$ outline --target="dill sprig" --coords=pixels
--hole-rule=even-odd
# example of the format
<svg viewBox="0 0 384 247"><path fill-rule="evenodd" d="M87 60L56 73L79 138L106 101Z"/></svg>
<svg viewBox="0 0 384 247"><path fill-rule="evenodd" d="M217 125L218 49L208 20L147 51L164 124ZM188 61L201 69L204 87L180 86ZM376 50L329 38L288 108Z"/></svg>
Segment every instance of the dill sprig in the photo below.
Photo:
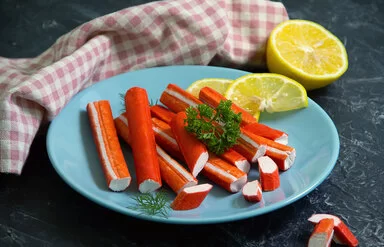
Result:
<svg viewBox="0 0 384 247"><path fill-rule="evenodd" d="M207 146L208 150L216 154L221 154L237 143L237 140L240 136L240 131L241 113L236 114L231 109L232 102L229 100L222 100L215 110L205 104L201 104L196 107L189 107L186 111L187 118L185 121L187 124L185 128L188 132L192 133Z"/></svg>
<svg viewBox="0 0 384 247"><path fill-rule="evenodd" d="M160 216L166 218L168 218L169 210L170 212L170 207L168 198L165 192L163 191L156 191L158 192L147 193L143 193L136 196L132 199L136 202L134 206L128 206L129 209L135 210L140 212L140 214L145 214L151 216Z"/></svg>
<svg viewBox="0 0 384 247"><path fill-rule="evenodd" d="M123 93L119 93L119 95L121 102L122 110L121 108L120 113L124 113L126 111L125 102L125 94ZM149 105L152 106L157 104L158 103L158 99L155 100L155 101L152 99L150 99Z"/></svg>

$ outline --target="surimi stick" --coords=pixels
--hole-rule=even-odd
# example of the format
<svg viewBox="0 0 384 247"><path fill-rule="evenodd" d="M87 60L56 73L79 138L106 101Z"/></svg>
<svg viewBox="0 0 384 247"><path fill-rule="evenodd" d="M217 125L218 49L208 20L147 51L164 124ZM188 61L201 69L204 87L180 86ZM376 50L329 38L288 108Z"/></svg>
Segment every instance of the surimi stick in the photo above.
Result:
<svg viewBox="0 0 384 247"><path fill-rule="evenodd" d="M152 124L148 98L146 90L138 87L134 87L127 90L125 97L126 115L129 125L129 133L131 137L131 145L136 173L136 177L139 190L142 193L151 192L156 190L162 186L159 164L156 149L155 137L152 128Z"/></svg>
<svg viewBox="0 0 384 247"><path fill-rule="evenodd" d="M333 215L327 214L314 214L307 220L315 224L319 223L321 220L326 219L332 219L334 222L334 234L333 239L337 244L341 244L353 247L358 246L359 243L357 239L344 222L338 217Z"/></svg>
<svg viewBox="0 0 384 247"><path fill-rule="evenodd" d="M202 170L202 174L212 181L228 191L234 193L240 191L244 185L247 181L247 174L223 160L219 158L213 154L210 154L208 161Z"/></svg>
<svg viewBox="0 0 384 247"><path fill-rule="evenodd" d="M193 135L189 134L185 128L184 120L186 119L186 112L178 112L172 120L170 125L173 133L178 144L185 161L189 169L195 178L199 174L204 167L208 159L208 153L207 149L203 143L196 139Z"/></svg>
<svg viewBox="0 0 384 247"><path fill-rule="evenodd" d="M129 132L128 121L126 117L126 113L124 112L116 118L115 117L114 122L118 135L123 138L126 143L130 145L131 141L131 137Z"/></svg>
<svg viewBox="0 0 384 247"><path fill-rule="evenodd" d="M256 142L249 137L248 133L244 133L243 130L238 139L238 144L234 145L233 149L242 155L251 163L255 163L259 157L262 157L266 152L266 147L265 145L261 145Z"/></svg>
<svg viewBox="0 0 384 247"><path fill-rule="evenodd" d="M292 147L278 143L263 137L254 134L243 128L242 129L242 133L259 145L262 145L266 147L266 150L265 155L268 156L274 160L279 168L279 169L284 171L289 169L293 164L296 157L296 150Z"/></svg>
<svg viewBox="0 0 384 247"><path fill-rule="evenodd" d="M172 202L169 206L174 210L190 210L199 207L206 197L212 188L212 185L206 183L185 188L180 192Z"/></svg>
<svg viewBox="0 0 384 247"><path fill-rule="evenodd" d="M229 149L222 154L219 156L231 164L235 166L242 171L246 173L248 173L250 169L250 164L246 158L234 150L233 149Z"/></svg>
<svg viewBox="0 0 384 247"><path fill-rule="evenodd" d="M263 157L258 158L259 173L261 186L263 191L272 191L276 189L280 186L280 181L278 168L276 164L272 159L267 156L263 156Z"/></svg>
<svg viewBox="0 0 384 247"><path fill-rule="evenodd" d="M176 113L184 111L190 106L196 106L200 104L202 104L202 102L191 94L180 87L174 84L168 84L167 88L164 90L160 98L160 102L164 104L166 106L172 111Z"/></svg>
<svg viewBox="0 0 384 247"><path fill-rule="evenodd" d="M261 201L262 197L262 189L260 184L258 180L253 180L255 181L248 182L244 185L242 189L242 193L245 199L246 200L250 202L257 202Z"/></svg>
<svg viewBox="0 0 384 247"><path fill-rule="evenodd" d="M107 183L109 189L113 191L123 191L130 185L131 177L125 160L121 148L118 138L115 126L114 125L112 113L109 101L103 100L92 102L87 104L87 111L94 141L95 142L98 154Z"/></svg>
<svg viewBox="0 0 384 247"><path fill-rule="evenodd" d="M251 132L256 135L261 136L279 143L282 144L287 145L288 143L288 134L282 131L275 129L263 124L259 123L252 123L242 127L246 130Z"/></svg>
<svg viewBox="0 0 384 247"><path fill-rule="evenodd" d="M154 117L163 121L167 123L168 124L170 123L172 119L175 115L175 113L170 111L170 110L160 105L154 105L149 109L151 109L151 113L152 117Z"/></svg>
<svg viewBox="0 0 384 247"><path fill-rule="evenodd" d="M190 172L189 172L181 165L177 161L173 159L157 145L157 152L159 160L160 170L162 178L169 187L177 194L185 188L188 187L197 185L197 181Z"/></svg>
<svg viewBox="0 0 384 247"><path fill-rule="evenodd" d="M334 227L334 223L332 219L323 219L316 225L309 239L307 247L329 247L331 243L334 232L333 227Z"/></svg>
<svg viewBox="0 0 384 247"><path fill-rule="evenodd" d="M227 100L224 96L215 90L209 87L204 87L200 90L199 95L199 99L203 102L214 108L216 108L220 103L220 101ZM237 104L233 103L232 104L231 108L234 113L241 113L242 120L241 125L244 126L248 124L257 122L257 121L250 113L236 105Z"/></svg>

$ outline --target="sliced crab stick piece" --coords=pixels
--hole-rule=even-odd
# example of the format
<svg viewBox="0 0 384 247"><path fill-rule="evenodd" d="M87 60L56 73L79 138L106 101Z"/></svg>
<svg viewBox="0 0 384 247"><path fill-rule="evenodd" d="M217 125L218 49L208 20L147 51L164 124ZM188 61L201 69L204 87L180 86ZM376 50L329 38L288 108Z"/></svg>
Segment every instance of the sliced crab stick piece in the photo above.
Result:
<svg viewBox="0 0 384 247"><path fill-rule="evenodd" d="M211 184L205 183L206 184L202 184L189 187L183 189L176 197L169 206L174 210L190 210L199 207L206 197L212 188L213 187Z"/></svg>
<svg viewBox="0 0 384 247"><path fill-rule="evenodd" d="M199 95L199 99L203 102L212 107L215 108L220 104L220 101L224 100L224 101L228 99L224 97L224 96L215 90L209 87L204 87L200 90ZM241 113L242 120L241 125L244 126L248 124L257 122L257 120L248 112L234 103L232 103L231 108L234 113Z"/></svg>
<svg viewBox="0 0 384 247"><path fill-rule="evenodd" d="M244 133L243 130L238 139L238 144L234 145L233 148L234 150L243 156L251 163L255 163L259 157L261 157L265 155L267 147L265 145L261 145L256 142L249 137L248 133Z"/></svg>
<svg viewBox="0 0 384 247"><path fill-rule="evenodd" d="M234 150L233 149L229 149L219 156L231 164L235 166L242 171L246 173L248 173L250 169L250 164L246 158Z"/></svg>
<svg viewBox="0 0 384 247"><path fill-rule="evenodd" d="M279 171L277 166L275 162L269 157L268 156L264 156L259 158L258 159L259 173L261 186L263 191L272 191L278 188L280 185Z"/></svg>
<svg viewBox="0 0 384 247"><path fill-rule="evenodd" d="M254 180L254 181L247 182L243 187L242 189L242 193L245 199L246 200L250 202L257 202L261 201L262 197L262 189L260 184L258 180Z"/></svg>
<svg viewBox="0 0 384 247"><path fill-rule="evenodd" d="M333 215L327 214L314 214L307 220L315 224L318 224L321 220L326 219L332 219L334 222L334 234L333 239L336 243L353 247L358 246L359 243L357 239L344 222L338 217Z"/></svg>
<svg viewBox="0 0 384 247"><path fill-rule="evenodd" d="M256 135L261 136L274 141L281 144L287 145L288 143L288 134L282 131L275 129L263 124L259 123L251 123L243 127L244 129L249 131Z"/></svg>
<svg viewBox="0 0 384 247"><path fill-rule="evenodd" d="M96 145L97 151L107 183L109 189L113 191L123 191L130 185L131 177L121 149L116 130L109 101L103 100L92 102L87 104L87 111L94 141Z"/></svg>
<svg viewBox="0 0 384 247"><path fill-rule="evenodd" d="M247 181L247 174L234 166L210 153L208 161L204 167L202 174L212 181L231 193L234 193L240 191Z"/></svg>
<svg viewBox="0 0 384 247"><path fill-rule="evenodd" d="M334 229L334 221L331 219L323 219L316 225L309 239L307 247L329 247L331 243L334 232L333 227Z"/></svg>
<svg viewBox="0 0 384 247"><path fill-rule="evenodd" d="M194 107L200 104L202 104L202 102L194 96L180 87L174 84L168 84L167 88L164 90L160 98L160 102L162 103L172 111L176 113L184 111L190 106Z"/></svg>
<svg viewBox="0 0 384 247"><path fill-rule="evenodd" d="M184 120L187 118L185 112L178 112L172 120L170 125L173 133L178 144L185 161L189 169L195 178L199 174L204 167L208 159L208 153L207 149L203 143L196 139L193 135L189 134L185 128Z"/></svg>
<svg viewBox="0 0 384 247"><path fill-rule="evenodd" d="M134 87L127 90L125 97L126 113L131 141L130 143L132 150L138 188L141 193L153 192L162 186L159 164L156 149L155 137L153 131L148 97L145 89L138 87Z"/></svg>
<svg viewBox="0 0 384 247"><path fill-rule="evenodd" d="M159 160L160 170L163 181L177 194L185 188L188 187L197 185L197 179L179 163L168 155L168 154L157 145L157 152Z"/></svg>
<svg viewBox="0 0 384 247"><path fill-rule="evenodd" d="M175 115L175 113L164 107L160 105L154 105L150 107L152 117L154 117L163 121L167 123L168 124L170 123L172 119Z"/></svg>
<svg viewBox="0 0 384 247"><path fill-rule="evenodd" d="M269 139L256 135L243 128L242 133L246 135L253 141L259 145L261 145L266 146L266 150L265 155L268 156L273 159L276 163L279 169L283 171L288 170L293 164L296 157L296 150L292 147L278 143Z"/></svg>

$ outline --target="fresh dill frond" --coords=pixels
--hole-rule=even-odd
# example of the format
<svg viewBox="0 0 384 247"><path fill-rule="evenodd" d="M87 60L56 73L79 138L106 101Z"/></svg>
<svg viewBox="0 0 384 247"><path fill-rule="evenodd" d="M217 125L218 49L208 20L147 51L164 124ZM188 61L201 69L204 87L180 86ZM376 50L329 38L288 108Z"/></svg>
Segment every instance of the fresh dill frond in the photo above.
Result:
<svg viewBox="0 0 384 247"><path fill-rule="evenodd" d="M153 106L158 104L158 100L157 98L154 102L153 99L150 99L150 106Z"/></svg>
<svg viewBox="0 0 384 247"><path fill-rule="evenodd" d="M121 108L120 113L124 113L126 111L125 102L125 94L123 93L119 93L119 95L121 102L122 110Z"/></svg>
<svg viewBox="0 0 384 247"><path fill-rule="evenodd" d="M132 199L135 201L135 205L129 206L127 207L130 209L141 212L139 213L151 216L158 216L166 218L168 218L170 207L169 200L165 191L157 191L155 192L147 193L143 193L136 196Z"/></svg>

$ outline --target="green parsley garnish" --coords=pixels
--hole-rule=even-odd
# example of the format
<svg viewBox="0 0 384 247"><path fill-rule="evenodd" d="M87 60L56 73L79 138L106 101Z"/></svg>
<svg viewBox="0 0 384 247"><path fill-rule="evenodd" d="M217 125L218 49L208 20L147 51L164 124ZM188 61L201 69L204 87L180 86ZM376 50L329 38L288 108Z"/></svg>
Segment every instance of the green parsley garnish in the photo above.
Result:
<svg viewBox="0 0 384 247"><path fill-rule="evenodd" d="M205 104L201 104L196 107L189 107L186 111L187 118L185 121L187 124L185 128L189 132L194 134L198 140L202 141L207 147L209 151L219 155L223 153L231 147L236 144L241 132L240 131L241 113L236 114L231 109L232 102L229 100L219 102L220 103L215 110Z"/></svg>
<svg viewBox="0 0 384 247"><path fill-rule="evenodd" d="M148 193L144 193L140 194L133 198L133 199L136 203L136 204L132 206L128 206L129 209L135 210L140 212L140 214L145 214L151 216L156 216L154 215L160 216L166 218L168 218L168 216L170 208L169 201L165 192L161 191L157 191L157 192Z"/></svg>

